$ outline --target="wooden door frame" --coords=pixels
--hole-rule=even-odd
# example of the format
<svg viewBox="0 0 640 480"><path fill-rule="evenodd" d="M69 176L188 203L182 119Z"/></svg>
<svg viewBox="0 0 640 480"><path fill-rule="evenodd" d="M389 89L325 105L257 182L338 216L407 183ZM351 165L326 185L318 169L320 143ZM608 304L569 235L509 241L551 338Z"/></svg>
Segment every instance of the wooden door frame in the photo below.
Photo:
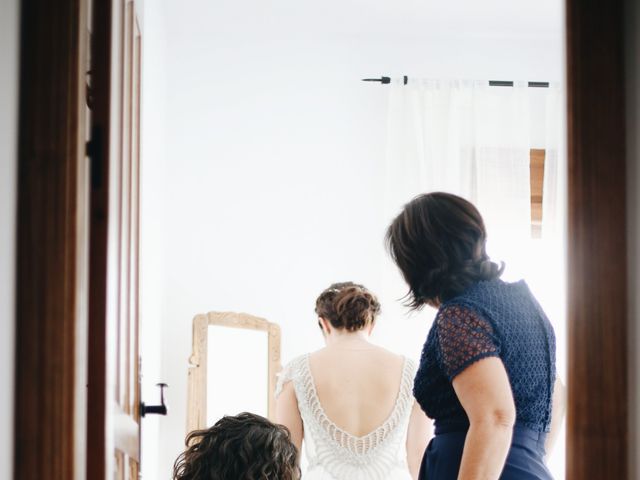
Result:
<svg viewBox="0 0 640 480"><path fill-rule="evenodd" d="M88 189L88 168L85 158L86 89L85 85L87 6L87 0L24 0L21 5L20 78L19 112L16 306L16 332L14 454L14 478L22 480L40 479L69 480L82 474L77 458L84 456L84 399L86 328L86 269Z"/></svg>
<svg viewBox="0 0 640 480"><path fill-rule="evenodd" d="M107 470L107 412L110 404L107 397L107 302L108 260L109 204L111 144L111 104L112 100L111 77L112 40L113 30L113 7L112 0L100 0L95 2L93 8L91 53L92 59L92 117L91 124L93 141L91 150L92 158L89 265L89 325L88 392L87 439L91 439L91 448L87 450L86 465L87 478L99 480L104 478Z"/></svg>
<svg viewBox="0 0 640 480"><path fill-rule="evenodd" d="M82 219L84 205L81 189L83 174L82 109L76 93L83 89L81 37L84 0L28 0L22 1L21 28L18 166L18 215L17 230L15 435L15 479L75 479L74 458L77 453L76 411L83 406L77 404L78 330L84 320L82 309L82 270L79 260L83 250ZM625 146L623 0L567 0L568 180L569 356L567 446L567 479L629 477L628 351L625 190ZM104 337L95 334L105 309L100 296L106 281L106 259L95 246L91 252L90 315L93 323L90 350L98 358L105 350ZM97 388L90 395L90 419L88 430L100 432L100 422L91 413L105 414L105 395ZM90 437L87 447L87 468L91 470L97 458L107 458L99 437ZM110 0L95 3L102 26L110 24ZM108 142L103 142L102 182L108 182ZM91 231L94 239L105 237L108 211L92 212L104 215L104 226ZM101 370L90 369L90 381L102 382ZM109 78L108 65L106 73L93 75L94 88L101 88L98 78ZM104 115L109 115L109 96L101 106ZM103 196L91 200L96 209Z"/></svg>
<svg viewBox="0 0 640 480"><path fill-rule="evenodd" d="M566 0L566 11L568 121L568 352L567 479L629 479L629 453L628 372L630 359L628 346L626 174L625 131L626 126L625 103L624 0Z"/></svg>

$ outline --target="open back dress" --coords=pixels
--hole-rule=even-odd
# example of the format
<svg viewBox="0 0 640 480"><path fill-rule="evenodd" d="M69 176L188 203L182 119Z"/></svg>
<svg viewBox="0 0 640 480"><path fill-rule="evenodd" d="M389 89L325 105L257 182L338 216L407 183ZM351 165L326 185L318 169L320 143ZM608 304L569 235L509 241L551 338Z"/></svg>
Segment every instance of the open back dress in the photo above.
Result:
<svg viewBox="0 0 640 480"><path fill-rule="evenodd" d="M295 359L286 366L280 375L276 391L276 396L280 393L285 383L292 381L303 423L304 435L303 442L308 465L302 477L307 480L411 480L406 459L406 442L409 419L414 401L412 390L416 366L410 359L405 358L400 385L395 404L391 413L381 425L365 436L357 437L341 429L327 416L319 400L309 362L309 353Z"/></svg>

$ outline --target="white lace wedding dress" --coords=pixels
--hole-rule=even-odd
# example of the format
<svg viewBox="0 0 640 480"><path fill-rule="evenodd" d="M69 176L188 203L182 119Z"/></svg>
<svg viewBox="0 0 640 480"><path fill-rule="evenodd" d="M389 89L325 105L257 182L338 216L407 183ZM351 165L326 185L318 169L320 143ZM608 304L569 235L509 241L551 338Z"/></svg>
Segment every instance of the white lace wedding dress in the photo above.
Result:
<svg viewBox="0 0 640 480"><path fill-rule="evenodd" d="M283 385L289 381L293 382L298 405L304 428L304 445L308 466L303 475L303 480L411 480L406 459L406 440L408 424L413 402L412 386L415 373L415 364L405 357L400 388L393 410L385 422L373 431L363 437L356 437L341 429L327 417L319 400L309 365L309 353L290 362L280 374L276 390L276 397L281 392Z"/></svg>

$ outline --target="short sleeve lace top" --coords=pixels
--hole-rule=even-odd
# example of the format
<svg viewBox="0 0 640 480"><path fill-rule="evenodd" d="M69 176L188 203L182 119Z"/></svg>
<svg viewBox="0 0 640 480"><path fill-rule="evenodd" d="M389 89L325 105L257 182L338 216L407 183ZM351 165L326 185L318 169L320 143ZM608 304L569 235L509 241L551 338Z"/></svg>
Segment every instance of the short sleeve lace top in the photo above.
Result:
<svg viewBox="0 0 640 480"><path fill-rule="evenodd" d="M517 424L541 432L549 431L551 415L551 401L555 376L555 337L552 325L524 282L508 283L497 280L477 282L462 294L446 302L441 306L425 343L414 385L414 395L427 415L436 421L436 428L453 425L468 426L468 418L452 387L452 380L474 362L487 357L498 357L502 360L509 377L516 407Z"/></svg>

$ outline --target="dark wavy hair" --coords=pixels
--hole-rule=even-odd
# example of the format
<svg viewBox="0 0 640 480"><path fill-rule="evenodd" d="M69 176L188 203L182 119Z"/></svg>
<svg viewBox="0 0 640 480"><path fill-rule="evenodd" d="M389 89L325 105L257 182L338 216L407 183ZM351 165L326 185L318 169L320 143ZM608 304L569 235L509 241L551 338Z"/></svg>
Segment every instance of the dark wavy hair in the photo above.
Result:
<svg viewBox="0 0 640 480"><path fill-rule="evenodd" d="M291 441L289 432L284 426L274 424L265 418L254 414L245 412L235 416L225 416L209 429L190 432L186 439L187 449L177 459L174 465L173 480L299 480L298 451Z"/></svg>
<svg viewBox="0 0 640 480"><path fill-rule="evenodd" d="M409 288L407 305L413 309L417 309L427 304L436 306L458 295L474 283L483 280L490 280L500 277L504 269L504 264L499 265L491 261L486 252L486 233L483 219L475 206L461 197L449 193L435 192L418 196L408 203L390 225L386 235L386 244L392 258L399 268Z"/></svg>
<svg viewBox="0 0 640 480"><path fill-rule="evenodd" d="M335 329L345 329L351 332L360 330L375 322L376 317L380 310L380 305L376 297L363 286L352 282L333 283L319 295L316 301L315 313L329 322Z"/></svg>

